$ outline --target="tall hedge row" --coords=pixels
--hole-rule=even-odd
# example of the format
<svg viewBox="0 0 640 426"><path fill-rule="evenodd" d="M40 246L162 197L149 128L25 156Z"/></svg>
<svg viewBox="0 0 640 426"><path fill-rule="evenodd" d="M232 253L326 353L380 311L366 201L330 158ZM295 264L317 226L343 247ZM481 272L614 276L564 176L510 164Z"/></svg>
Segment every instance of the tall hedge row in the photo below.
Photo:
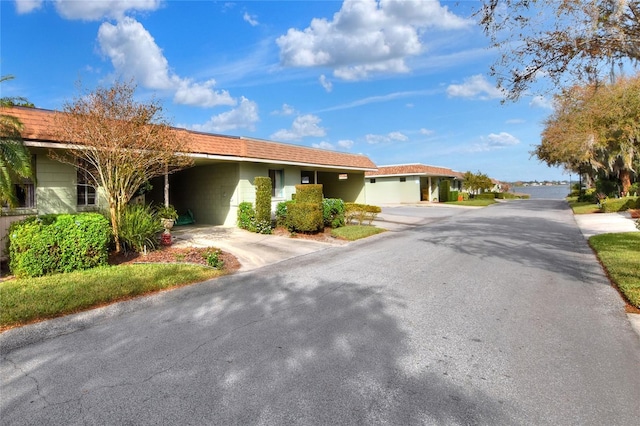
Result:
<svg viewBox="0 0 640 426"><path fill-rule="evenodd" d="M83 213L81 214L71 214L51 215L43 218L33 217L12 224L9 230L9 250L10 262L9 266L13 274L19 277L33 277L56 273L68 272L90 268L106 264L108 257L108 247L111 237L111 228L108 220L99 213Z"/></svg>

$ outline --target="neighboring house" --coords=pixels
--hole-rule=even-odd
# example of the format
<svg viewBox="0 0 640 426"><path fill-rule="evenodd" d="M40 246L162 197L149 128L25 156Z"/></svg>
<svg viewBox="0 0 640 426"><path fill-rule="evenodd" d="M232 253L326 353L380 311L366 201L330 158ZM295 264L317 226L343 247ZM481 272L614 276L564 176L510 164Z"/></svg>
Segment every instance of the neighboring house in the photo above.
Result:
<svg viewBox="0 0 640 426"><path fill-rule="evenodd" d="M404 164L397 165L379 166L377 171L369 171L365 173L365 195L366 203L374 205L402 203L416 203L422 201L437 202L441 181L449 180L451 190L462 190L462 174L447 168L418 164Z"/></svg>
<svg viewBox="0 0 640 426"><path fill-rule="evenodd" d="M255 202L254 178L258 176L271 176L273 188L273 204L290 199L297 184L322 184L325 198L341 198L348 202L364 202L364 172L377 170L375 164L365 156L247 138L208 134L180 129L186 142L185 153L194 158L194 166L169 175L169 200L180 213L190 209L197 222L203 224L235 226L237 207L243 201ZM49 155L51 151L70 149L69 141L56 140L52 119L54 112L40 109L15 107L3 110L3 114L16 116L24 124L23 139L32 155L36 179L19 183L17 187L20 207L13 210L1 209L5 225L0 219L0 236L4 236L9 220L32 214L65 213L102 210L107 208L98 188L91 187L83 174L74 167L54 160ZM145 195L145 201L160 204L164 198L164 177L151 180L152 190Z"/></svg>

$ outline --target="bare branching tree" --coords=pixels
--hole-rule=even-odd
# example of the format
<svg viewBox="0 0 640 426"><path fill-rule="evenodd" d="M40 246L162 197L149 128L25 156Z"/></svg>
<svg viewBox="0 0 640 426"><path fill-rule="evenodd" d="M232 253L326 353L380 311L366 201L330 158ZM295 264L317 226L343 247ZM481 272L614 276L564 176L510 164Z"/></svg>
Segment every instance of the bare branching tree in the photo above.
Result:
<svg viewBox="0 0 640 426"><path fill-rule="evenodd" d="M554 85L560 88L569 86L576 81L593 83L604 79L615 72L617 68L627 65L637 65L640 55L640 2L629 0L484 0L483 5L477 15L486 34L490 37L493 47L501 51L501 57L491 68L492 75L496 77L499 86L507 91L507 100L516 100L540 77L549 78Z"/></svg>
<svg viewBox="0 0 640 426"><path fill-rule="evenodd" d="M102 190L108 202L109 211L117 252L121 250L119 235L119 221L124 207L140 187L152 178L189 166L193 162L189 157L181 154L188 150L184 133L171 128L162 114L162 106L155 100L144 104L134 101L135 84L119 82L108 88L99 88L92 92L84 94L64 105L63 111L55 114L54 121L59 140L69 142L73 147L63 153L55 152L50 153L58 160L71 164L85 172L91 183Z"/></svg>

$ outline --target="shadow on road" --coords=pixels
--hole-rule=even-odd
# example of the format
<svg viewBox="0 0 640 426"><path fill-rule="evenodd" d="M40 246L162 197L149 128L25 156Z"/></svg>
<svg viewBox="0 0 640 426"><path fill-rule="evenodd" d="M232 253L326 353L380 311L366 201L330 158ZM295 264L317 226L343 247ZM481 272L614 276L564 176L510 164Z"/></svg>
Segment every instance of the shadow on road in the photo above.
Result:
<svg viewBox="0 0 640 426"><path fill-rule="evenodd" d="M302 423L344 424L501 423L501 403L475 390L457 385L428 364L405 364L408 353L406 334L389 310L403 307L403 300L387 288L305 277L303 268L299 270L300 279L291 280L271 269L235 276L163 294L153 305L84 330L12 351L2 358L2 423L69 424L86 420L96 424L151 423L249 424L260 423L279 424Z"/></svg>

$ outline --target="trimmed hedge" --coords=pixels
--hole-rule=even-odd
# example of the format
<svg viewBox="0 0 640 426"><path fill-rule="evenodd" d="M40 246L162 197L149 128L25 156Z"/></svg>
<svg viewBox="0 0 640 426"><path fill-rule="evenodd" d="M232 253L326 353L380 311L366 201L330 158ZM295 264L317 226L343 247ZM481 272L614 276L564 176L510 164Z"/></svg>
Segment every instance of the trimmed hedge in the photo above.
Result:
<svg viewBox="0 0 640 426"><path fill-rule="evenodd" d="M345 217L346 223L351 223L355 220L361 226L365 221L369 226L381 211L381 208L378 206L354 203L345 203Z"/></svg>
<svg viewBox="0 0 640 426"><path fill-rule="evenodd" d="M287 205L287 219L288 229L292 232L304 232L311 233L320 231L324 228L323 213L321 204L317 203L300 202L299 199L295 202Z"/></svg>
<svg viewBox="0 0 640 426"><path fill-rule="evenodd" d="M602 212L607 213L625 211L629 209L635 209L640 208L640 198L636 197L627 197L623 198L615 199L616 198L602 200L600 203L600 208Z"/></svg>
<svg viewBox="0 0 640 426"><path fill-rule="evenodd" d="M323 184L301 184L295 186L296 190L296 194L295 201L302 203L322 203L323 197Z"/></svg>
<svg viewBox="0 0 640 426"><path fill-rule="evenodd" d="M496 193L490 192L483 192L485 193L476 194L474 198L477 199L490 199L492 200L496 198Z"/></svg>
<svg viewBox="0 0 640 426"><path fill-rule="evenodd" d="M445 180L440 182L439 189L439 202L446 202L451 201L450 194L450 182L447 180ZM456 200L457 202L457 197Z"/></svg>
<svg viewBox="0 0 640 426"><path fill-rule="evenodd" d="M255 213L255 218L257 223L271 223L271 215L272 185L270 177L263 177L257 176L254 180L256 194Z"/></svg>
<svg viewBox="0 0 640 426"><path fill-rule="evenodd" d="M8 236L9 240L10 271L18 277L34 277L58 273L87 269L106 264L108 259L108 248L111 238L111 228L109 222L103 215L96 213L49 215L43 218L31 217L11 225Z"/></svg>

